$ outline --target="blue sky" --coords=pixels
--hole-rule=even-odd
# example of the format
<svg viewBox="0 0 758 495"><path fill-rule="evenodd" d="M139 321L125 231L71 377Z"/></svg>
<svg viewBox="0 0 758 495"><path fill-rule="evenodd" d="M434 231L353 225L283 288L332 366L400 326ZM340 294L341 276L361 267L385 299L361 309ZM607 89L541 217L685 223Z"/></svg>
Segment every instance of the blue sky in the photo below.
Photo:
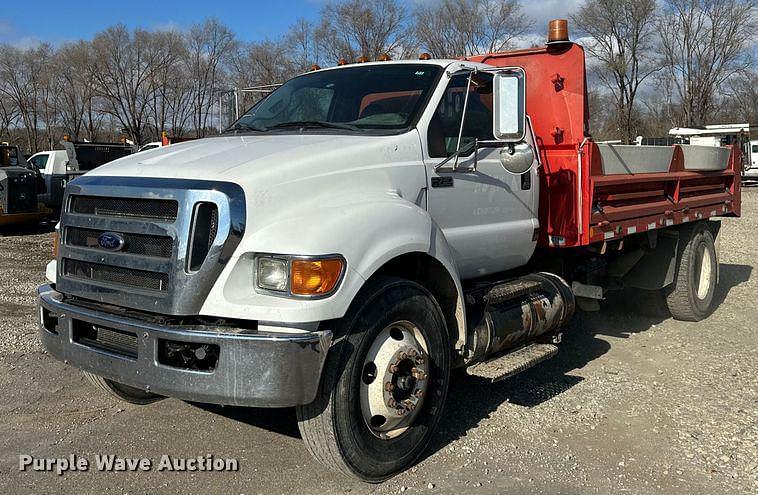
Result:
<svg viewBox="0 0 758 495"><path fill-rule="evenodd" d="M131 28L138 27L149 29L184 28L211 16L217 17L237 34L239 39L252 41L278 37L299 18L316 19L321 8L328 0L212 0L155 0L151 1L141 0L66 0L3 0L0 9L0 43L8 43L21 47L33 46L41 42L47 42L57 45L67 41L92 38L95 33L120 22ZM548 18L563 17L581 0L530 0L523 2L524 10L533 19L537 31L543 34ZM410 5L435 0L401 0Z"/></svg>
<svg viewBox="0 0 758 495"><path fill-rule="evenodd" d="M84 38L89 39L97 32L119 22L131 27L141 27L149 29L183 28L211 16L215 16L232 29L240 39L253 40L276 37L285 31L299 17L316 18L324 0L246 0L222 0L218 1L198 0L171 1L167 0L127 0L118 2L111 0L69 0L65 2L48 0L4 0L0 9L0 41L22 46L41 41L57 44L62 42Z"/></svg>

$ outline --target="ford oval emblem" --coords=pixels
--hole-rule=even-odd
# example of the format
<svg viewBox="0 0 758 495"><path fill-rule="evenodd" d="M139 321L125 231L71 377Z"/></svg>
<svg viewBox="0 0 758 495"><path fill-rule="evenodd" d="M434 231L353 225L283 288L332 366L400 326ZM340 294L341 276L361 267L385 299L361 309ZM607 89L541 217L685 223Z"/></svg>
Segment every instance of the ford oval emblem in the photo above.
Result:
<svg viewBox="0 0 758 495"><path fill-rule="evenodd" d="M125 244L125 240L122 235L112 232L105 232L99 236L97 240L100 247L106 250L111 251L119 251L124 248Z"/></svg>

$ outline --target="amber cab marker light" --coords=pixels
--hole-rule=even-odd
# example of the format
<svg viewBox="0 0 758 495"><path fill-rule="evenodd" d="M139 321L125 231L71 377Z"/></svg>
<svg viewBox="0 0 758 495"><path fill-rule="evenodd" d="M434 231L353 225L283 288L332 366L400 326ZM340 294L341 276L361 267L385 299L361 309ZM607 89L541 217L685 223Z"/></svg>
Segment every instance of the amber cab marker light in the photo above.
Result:
<svg viewBox="0 0 758 495"><path fill-rule="evenodd" d="M423 52L425 53L421 53L419 57L420 60L429 60L431 59L431 55L429 53Z"/></svg>
<svg viewBox="0 0 758 495"><path fill-rule="evenodd" d="M340 58L337 63L338 67L339 66L347 65L348 61L343 58Z"/></svg>
<svg viewBox="0 0 758 495"><path fill-rule="evenodd" d="M59 231L55 230L53 234L53 238L52 241L53 245L52 248L53 254L53 258L57 258L59 253L60 235Z"/></svg>
<svg viewBox="0 0 758 495"><path fill-rule="evenodd" d="M362 56L357 59L358 64L359 63L366 63L370 61L368 57L364 56Z"/></svg>
<svg viewBox="0 0 758 495"><path fill-rule="evenodd" d="M381 61L390 61L391 59L389 55L385 53L380 56L378 60Z"/></svg>
<svg viewBox="0 0 758 495"><path fill-rule="evenodd" d="M315 64L313 64L310 69L310 71L317 71L321 69L321 67L319 65Z"/></svg>
<svg viewBox="0 0 758 495"><path fill-rule="evenodd" d="M565 19L555 19L549 21L548 30L548 43L562 43L569 42L568 21Z"/></svg>
<svg viewBox="0 0 758 495"><path fill-rule="evenodd" d="M333 259L311 260L300 260L296 259L291 261L291 293L296 295L313 296L325 295L331 292L336 286L340 279L344 265L344 261L338 257Z"/></svg>

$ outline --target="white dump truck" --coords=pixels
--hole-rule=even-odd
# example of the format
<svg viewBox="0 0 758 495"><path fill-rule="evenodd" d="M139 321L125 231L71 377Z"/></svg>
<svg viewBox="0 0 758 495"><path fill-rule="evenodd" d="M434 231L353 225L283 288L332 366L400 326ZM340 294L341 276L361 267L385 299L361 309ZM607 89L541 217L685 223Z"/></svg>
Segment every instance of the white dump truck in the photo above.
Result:
<svg viewBox="0 0 758 495"><path fill-rule="evenodd" d="M350 64L310 72L291 79L253 107L222 135L134 154L102 166L71 182L66 189L54 260L47 267L48 284L39 288L40 337L51 356L85 371L94 385L123 400L143 405L166 396L209 403L263 407L295 406L302 438L312 454L325 465L370 482L381 481L413 464L423 453L443 414L453 367L497 382L559 353L562 325L573 317L575 305L596 310L608 291L631 287L676 318L698 322L711 313L718 274L716 217L740 215L739 147L629 146L594 142L589 134L584 51L568 40L564 23L557 23L545 47L452 60L422 59Z"/></svg>

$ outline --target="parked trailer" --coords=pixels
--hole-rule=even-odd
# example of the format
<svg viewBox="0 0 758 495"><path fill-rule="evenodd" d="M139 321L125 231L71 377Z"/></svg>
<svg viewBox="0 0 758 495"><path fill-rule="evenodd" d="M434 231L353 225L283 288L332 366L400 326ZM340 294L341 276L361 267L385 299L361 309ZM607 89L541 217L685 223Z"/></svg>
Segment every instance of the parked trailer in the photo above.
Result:
<svg viewBox="0 0 758 495"><path fill-rule="evenodd" d="M751 134L755 134L755 126L745 123L743 124L721 124L707 125L701 128L687 128L677 127L669 130L670 135L689 144L716 147L721 147L727 145L740 147L742 160L741 170L743 184L758 180L758 140L750 140Z"/></svg>
<svg viewBox="0 0 758 495"><path fill-rule="evenodd" d="M47 267L50 284L39 288L41 340L51 355L83 370L94 385L123 400L143 405L166 396L195 401L261 407L295 406L302 438L312 455L326 466L370 482L382 481L413 464L424 451L444 411L452 367L495 381L508 378L560 352L561 332L576 308L596 309L609 290L638 290L650 304L682 320L699 321L711 313L718 272L716 217L740 215L740 147L634 146L594 142L590 134L583 48L569 41L565 22L553 22L546 47L451 60L380 61L315 70L288 81L247 112L222 135L120 159L76 180L67 189L55 259Z"/></svg>
<svg viewBox="0 0 758 495"><path fill-rule="evenodd" d="M0 226L20 224L37 221L52 213L39 202L39 195L44 189L44 185L41 181L38 171L27 164L19 148L5 143L0 143Z"/></svg>

